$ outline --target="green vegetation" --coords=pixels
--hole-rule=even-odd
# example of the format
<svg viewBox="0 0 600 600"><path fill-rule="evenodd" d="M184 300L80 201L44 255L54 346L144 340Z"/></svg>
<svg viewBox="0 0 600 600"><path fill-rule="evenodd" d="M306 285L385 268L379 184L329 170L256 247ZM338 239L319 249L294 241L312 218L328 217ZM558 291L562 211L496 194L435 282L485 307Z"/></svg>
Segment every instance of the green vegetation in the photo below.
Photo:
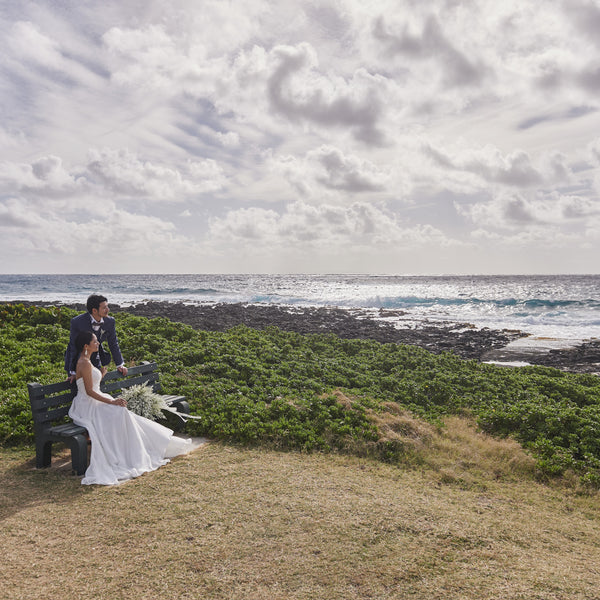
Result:
<svg viewBox="0 0 600 600"><path fill-rule="evenodd" d="M418 462L414 439L419 433L418 420L406 418L409 414L441 427L444 419L452 415L472 415L484 432L515 439L534 454L541 476L553 476L574 470L587 484L600 485L600 380L599 376L568 374L552 368L532 367L513 369L461 360L449 352L437 356L419 348L364 340L343 340L333 335L301 335L270 328L261 332L240 326L225 333L199 331L164 319L148 319L121 313L115 315L122 350L127 361L157 360L164 391L187 395L193 413L203 418L187 424L189 433L233 442L307 451L337 451L378 458L387 462ZM29 308L18 305L0 306L0 444L12 445L33 440L26 385L27 381L52 382L64 378L63 357L72 310Z"/></svg>

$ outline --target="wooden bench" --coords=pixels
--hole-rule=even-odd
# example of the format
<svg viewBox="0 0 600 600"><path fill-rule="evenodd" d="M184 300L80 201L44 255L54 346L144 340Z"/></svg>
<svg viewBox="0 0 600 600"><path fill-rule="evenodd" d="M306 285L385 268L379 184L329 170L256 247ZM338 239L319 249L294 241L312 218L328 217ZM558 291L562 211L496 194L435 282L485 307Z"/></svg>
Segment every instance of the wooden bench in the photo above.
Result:
<svg viewBox="0 0 600 600"><path fill-rule="evenodd" d="M71 451L72 468L79 475L84 475L88 464L88 438L86 429L73 423L67 415L77 391L77 387L66 379L60 382L46 385L35 383L27 383L33 419L36 449L36 468L50 467L53 442L62 442L68 445ZM122 390L135 385L143 384L151 385L155 392L160 392L159 374L156 370L158 364L145 362L139 365L128 368L127 376L123 377L119 371L108 372L103 379L100 387L101 391L117 397ZM174 408L180 413L189 414L189 405L184 396L170 395L163 395L166 404ZM170 418L169 426L174 429L180 428L185 421L173 413L167 411L166 416ZM175 418L177 424L172 423Z"/></svg>

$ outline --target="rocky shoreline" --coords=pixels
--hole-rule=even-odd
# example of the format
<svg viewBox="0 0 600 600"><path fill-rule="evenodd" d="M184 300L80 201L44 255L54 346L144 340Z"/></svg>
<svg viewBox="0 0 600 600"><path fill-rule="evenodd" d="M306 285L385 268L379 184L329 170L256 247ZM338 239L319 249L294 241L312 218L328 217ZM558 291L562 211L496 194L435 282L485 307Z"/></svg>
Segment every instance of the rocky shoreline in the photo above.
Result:
<svg viewBox="0 0 600 600"><path fill-rule="evenodd" d="M191 306L177 303L159 302L151 302L128 307L112 307L113 312L118 310L146 317L165 317L171 320L185 323L197 329L213 331L225 331L240 324L259 330L271 326L303 334L332 333L342 338L372 339L384 343L396 343L420 346L433 352L452 351L464 358L481 359L486 352L504 347L512 340L521 337L521 332L508 331L478 330L467 324L441 323L432 324L423 321L417 329L398 329L388 322L372 318L364 311L325 307L286 307L274 305L219 304ZM380 318L391 317L391 311L380 311Z"/></svg>
<svg viewBox="0 0 600 600"><path fill-rule="evenodd" d="M112 313L125 312L150 318L163 317L176 322L181 322L200 330L225 331L240 324L257 329L276 326L283 330L304 334L319 333L332 333L346 339L371 339L384 343L398 343L418 346L435 353L450 351L463 358L504 363L525 363L549 366L572 372L600 374L600 341L590 341L568 348L553 349L543 344L520 344L519 340L526 338L528 334L520 331L479 329L470 324L421 321L397 329L389 320L401 320L410 316L403 312L382 309L375 314L361 309L342 309L334 307L287 307L278 305L229 303L189 305L178 302L167 302L157 301L128 306L111 305ZM65 304L58 302L21 302L26 305L49 306L64 305L84 312L84 304Z"/></svg>
<svg viewBox="0 0 600 600"><path fill-rule="evenodd" d="M274 305L219 304L203 305L186 305L181 303L149 302L128 307L113 306L113 309L151 318L162 317L187 324L197 329L213 331L224 331L242 323L257 330L274 325L283 330L305 334L316 333L332 333L342 338L372 339L384 343L395 343L419 346L435 353L450 351L465 359L511 363L527 363L553 367L572 372L585 373L600 373L600 341L587 342L572 348L548 349L544 345L511 347L511 342L527 337L528 333L512 330L479 329L468 323L451 323L423 321L409 328L397 328L391 323L382 319L405 316L401 311L380 310L375 319L366 311L358 309L343 309L332 307L286 307Z"/></svg>

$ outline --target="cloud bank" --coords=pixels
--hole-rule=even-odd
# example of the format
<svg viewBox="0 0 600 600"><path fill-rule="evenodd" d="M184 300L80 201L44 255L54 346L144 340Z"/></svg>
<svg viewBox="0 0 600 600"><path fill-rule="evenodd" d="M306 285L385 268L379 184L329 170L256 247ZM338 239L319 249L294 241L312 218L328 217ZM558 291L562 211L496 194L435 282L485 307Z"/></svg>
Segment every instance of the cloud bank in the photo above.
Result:
<svg viewBox="0 0 600 600"><path fill-rule="evenodd" d="M600 78L599 5L589 0L551 0L541 12L533 0L415 3L409 0L273 2L258 0L233 6L216 0L151 0L141 3L104 2L101 7L88 3L39 1L10 4L0 17L5 50L0 60L3 118L0 124L0 248L3 272L320 272L475 273L596 272L600 240Z"/></svg>

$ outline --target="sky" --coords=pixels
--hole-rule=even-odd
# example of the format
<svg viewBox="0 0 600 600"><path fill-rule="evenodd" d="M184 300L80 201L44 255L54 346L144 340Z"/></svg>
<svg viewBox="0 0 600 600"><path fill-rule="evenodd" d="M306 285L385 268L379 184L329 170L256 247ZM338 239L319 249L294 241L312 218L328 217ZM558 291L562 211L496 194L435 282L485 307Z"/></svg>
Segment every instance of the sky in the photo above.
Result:
<svg viewBox="0 0 600 600"><path fill-rule="evenodd" d="M0 0L0 232L0 273L332 273L469 274L599 273L600 231L600 0L321 0L230 0Z"/></svg>

